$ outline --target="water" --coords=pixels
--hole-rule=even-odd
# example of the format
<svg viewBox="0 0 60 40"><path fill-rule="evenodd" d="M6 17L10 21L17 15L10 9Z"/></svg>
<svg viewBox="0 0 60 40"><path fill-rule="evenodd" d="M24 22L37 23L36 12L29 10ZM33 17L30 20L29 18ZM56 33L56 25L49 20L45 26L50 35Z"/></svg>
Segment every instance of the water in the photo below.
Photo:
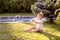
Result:
<svg viewBox="0 0 60 40"><path fill-rule="evenodd" d="M14 16L16 17L11 16L7 16L5 17L0 17L0 22L23 22L27 23L28 22L33 18L35 17L26 17Z"/></svg>

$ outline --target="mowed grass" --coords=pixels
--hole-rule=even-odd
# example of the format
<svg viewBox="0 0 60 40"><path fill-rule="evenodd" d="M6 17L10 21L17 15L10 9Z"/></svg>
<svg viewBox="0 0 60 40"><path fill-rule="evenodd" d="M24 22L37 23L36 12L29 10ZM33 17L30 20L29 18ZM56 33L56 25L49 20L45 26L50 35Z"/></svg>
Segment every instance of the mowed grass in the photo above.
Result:
<svg viewBox="0 0 60 40"><path fill-rule="evenodd" d="M35 16L31 13L0 13L0 16L18 16L16 15L25 16Z"/></svg>
<svg viewBox="0 0 60 40"><path fill-rule="evenodd" d="M39 33L34 32L30 32L32 33L28 32L25 32L23 31L30 27L32 27L32 25L31 24L19 23L0 23L0 40L60 40L60 24L44 24L44 29L42 33L37 32Z"/></svg>

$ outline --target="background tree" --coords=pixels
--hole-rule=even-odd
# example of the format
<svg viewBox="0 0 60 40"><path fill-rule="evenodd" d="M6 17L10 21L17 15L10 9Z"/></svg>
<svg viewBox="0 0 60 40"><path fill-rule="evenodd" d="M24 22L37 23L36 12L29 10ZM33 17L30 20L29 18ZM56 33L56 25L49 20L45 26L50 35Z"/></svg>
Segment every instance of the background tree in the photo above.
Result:
<svg viewBox="0 0 60 40"><path fill-rule="evenodd" d="M57 18L58 15L58 12L60 12L60 0L50 0L48 1L48 0L37 0L37 2L36 3L34 3L34 5L31 6L31 9L34 14L37 14L39 11L43 11L45 15L45 17L48 17L50 19L50 23L54 23L55 18ZM56 10L57 10L57 11ZM56 12L55 11L56 11Z"/></svg>
<svg viewBox="0 0 60 40"><path fill-rule="evenodd" d="M6 13L6 12L10 13L8 12L13 13L26 12L31 12L30 7L31 9L31 4L32 4L37 0L0 0L0 14L2 12Z"/></svg>

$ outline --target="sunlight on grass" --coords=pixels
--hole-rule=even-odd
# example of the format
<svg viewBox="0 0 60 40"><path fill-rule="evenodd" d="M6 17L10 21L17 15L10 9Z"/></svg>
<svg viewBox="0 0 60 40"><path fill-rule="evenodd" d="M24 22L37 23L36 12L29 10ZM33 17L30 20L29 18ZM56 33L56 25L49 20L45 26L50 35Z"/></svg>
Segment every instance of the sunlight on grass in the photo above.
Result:
<svg viewBox="0 0 60 40"><path fill-rule="evenodd" d="M44 26L44 32L43 33L39 33L31 32L33 33L25 32L24 31L25 29L32 26L31 24L19 23L0 23L0 40L46 40L44 39L49 40L60 40L60 26L59 24L57 28L57 25L56 25L50 24L52 25L46 24Z"/></svg>

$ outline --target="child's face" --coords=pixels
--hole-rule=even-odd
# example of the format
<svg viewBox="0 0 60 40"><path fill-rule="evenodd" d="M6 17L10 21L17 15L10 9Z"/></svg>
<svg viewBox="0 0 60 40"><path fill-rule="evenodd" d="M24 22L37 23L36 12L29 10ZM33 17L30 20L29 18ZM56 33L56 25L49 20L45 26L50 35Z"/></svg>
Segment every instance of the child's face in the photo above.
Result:
<svg viewBox="0 0 60 40"><path fill-rule="evenodd" d="M43 12L41 12L37 14L37 17L40 19L42 19L43 15Z"/></svg>

